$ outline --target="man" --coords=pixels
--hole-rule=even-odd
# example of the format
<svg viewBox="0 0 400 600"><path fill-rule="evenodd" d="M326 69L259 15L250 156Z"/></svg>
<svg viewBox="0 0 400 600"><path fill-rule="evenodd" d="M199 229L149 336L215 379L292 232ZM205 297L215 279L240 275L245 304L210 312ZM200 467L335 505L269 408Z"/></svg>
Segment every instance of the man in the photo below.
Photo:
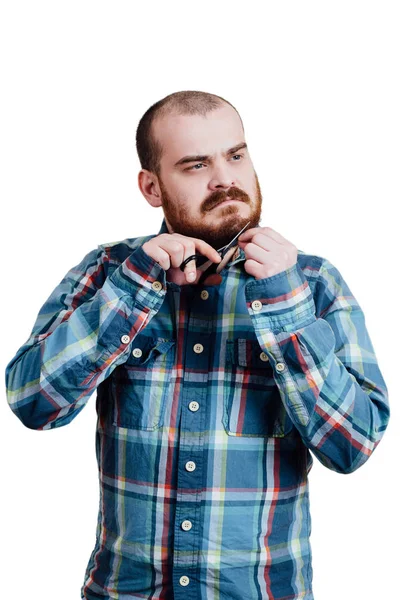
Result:
<svg viewBox="0 0 400 600"><path fill-rule="evenodd" d="M313 598L308 483L313 453L328 469L347 474L363 465L381 440L389 419L388 393L365 324L363 312L338 270L326 259L301 251L271 227L260 227L261 190L246 143L241 119L233 106L217 95L188 91L170 95L153 105L143 116L137 129L137 147L142 169L139 174L139 188L151 206L162 207L165 217L158 234L100 245L69 271L42 307L30 337L7 366L6 379L9 406L27 427L45 430L65 425L78 415L95 389L97 414L96 447L99 468L100 502L96 543L88 564L80 596L89 600L104 598L275 600ZM192 255L199 254L218 270L220 251L243 229L236 250L215 278L198 285L203 272Z"/></svg>

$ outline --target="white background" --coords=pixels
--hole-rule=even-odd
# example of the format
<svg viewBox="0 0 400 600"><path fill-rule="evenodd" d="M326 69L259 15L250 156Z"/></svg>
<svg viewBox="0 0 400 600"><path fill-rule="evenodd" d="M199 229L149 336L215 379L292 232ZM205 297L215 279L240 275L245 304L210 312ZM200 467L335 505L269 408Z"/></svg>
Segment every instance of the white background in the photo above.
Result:
<svg viewBox="0 0 400 600"><path fill-rule="evenodd" d="M246 138L264 196L262 224L276 229L302 250L328 258L339 269L363 309L367 325L389 393L392 412L389 427L379 447L362 468L349 476L332 472L315 460L310 479L315 600L372 600L395 597L398 592L399 486L398 416L399 328L399 218L395 216L399 201L399 51L399 11L397 2L340 1L330 2L187 2L151 3L87 1L3 2L0 15L1 87L1 222L3 250L1 366L2 370L27 338L42 304L69 269L97 244L157 232L162 221L162 210L149 207L137 186L138 162L135 146L135 128L146 108L169 93L186 89L209 91L227 98L238 110L244 122ZM55 431L35 432L24 427L7 406L4 386L1 405L2 535L2 597L11 599L78 600L86 566L94 542L98 502L97 466L95 460L95 394L75 421Z"/></svg>

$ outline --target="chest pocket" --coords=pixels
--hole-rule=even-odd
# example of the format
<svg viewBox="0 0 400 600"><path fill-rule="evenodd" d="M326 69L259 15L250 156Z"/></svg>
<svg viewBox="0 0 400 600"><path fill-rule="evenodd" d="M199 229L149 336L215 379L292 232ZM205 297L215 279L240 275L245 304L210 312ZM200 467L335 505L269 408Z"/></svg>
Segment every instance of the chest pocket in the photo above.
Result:
<svg viewBox="0 0 400 600"><path fill-rule="evenodd" d="M163 338L148 338L141 336L133 341L129 359L122 365L116 368L113 374L112 387L112 393L114 402L113 411L113 425L134 429L154 431L163 425L166 404L169 398L172 369L174 361L175 340L170 340Z"/></svg>
<svg viewBox="0 0 400 600"><path fill-rule="evenodd" d="M285 437L293 428L293 424L288 415L281 400L279 391L273 376L273 370L267 355L263 353L257 341L245 339L227 340L224 391L224 403L223 424L226 431L229 435L241 436L272 437Z"/></svg>

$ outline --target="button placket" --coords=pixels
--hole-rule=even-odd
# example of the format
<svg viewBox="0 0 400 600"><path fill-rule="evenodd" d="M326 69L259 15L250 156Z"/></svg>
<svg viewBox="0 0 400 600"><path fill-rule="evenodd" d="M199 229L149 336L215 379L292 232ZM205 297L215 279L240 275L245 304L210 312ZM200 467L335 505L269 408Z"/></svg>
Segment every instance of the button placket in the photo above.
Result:
<svg viewBox="0 0 400 600"><path fill-rule="evenodd" d="M208 390L210 341L213 330L213 316L209 302L213 294L201 289L197 293L194 289L192 294L180 294L180 311L188 311L188 320L181 326L185 326L183 342L186 351L183 367L183 381L179 445L181 450L178 463L177 490L177 498L175 512L174 543L179 550L174 556L173 567L175 586L188 584L188 592L197 591L196 572L197 574L196 558L201 545L201 539L197 534L196 527L201 514L201 498L199 493L203 485L203 471L204 467L203 454L205 435L207 428L206 418L207 410L200 405L207 397ZM192 491L194 500L190 506L190 512L188 516L187 494ZM194 387L192 381L197 381Z"/></svg>

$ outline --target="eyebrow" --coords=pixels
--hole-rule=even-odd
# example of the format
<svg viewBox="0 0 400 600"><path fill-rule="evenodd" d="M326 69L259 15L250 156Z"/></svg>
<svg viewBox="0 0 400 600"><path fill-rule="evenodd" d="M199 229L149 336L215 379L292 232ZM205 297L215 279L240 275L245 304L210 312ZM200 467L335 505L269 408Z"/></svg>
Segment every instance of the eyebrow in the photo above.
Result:
<svg viewBox="0 0 400 600"><path fill-rule="evenodd" d="M182 158L176 162L174 166L179 166L186 163L195 162L200 162L208 160L212 157L208 155L190 155ZM243 142L244 143L240 143L224 152L225 155L235 154L239 149L247 148L247 143Z"/></svg>

